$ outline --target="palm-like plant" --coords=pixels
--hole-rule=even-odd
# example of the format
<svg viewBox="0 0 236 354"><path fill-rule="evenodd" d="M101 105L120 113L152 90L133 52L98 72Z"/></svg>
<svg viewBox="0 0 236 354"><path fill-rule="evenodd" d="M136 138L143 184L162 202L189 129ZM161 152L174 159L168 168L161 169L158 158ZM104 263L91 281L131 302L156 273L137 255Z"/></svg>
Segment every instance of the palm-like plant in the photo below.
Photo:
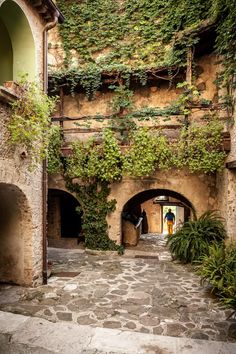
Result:
<svg viewBox="0 0 236 354"><path fill-rule="evenodd" d="M181 261L185 263L193 262L199 259L203 254L209 254L209 246L214 243L222 243L226 236L226 232L224 226L224 219L220 217L218 211L208 211L203 214L197 219L186 222L177 230L175 234L170 236L167 242L167 246L168 245L172 254Z"/></svg>

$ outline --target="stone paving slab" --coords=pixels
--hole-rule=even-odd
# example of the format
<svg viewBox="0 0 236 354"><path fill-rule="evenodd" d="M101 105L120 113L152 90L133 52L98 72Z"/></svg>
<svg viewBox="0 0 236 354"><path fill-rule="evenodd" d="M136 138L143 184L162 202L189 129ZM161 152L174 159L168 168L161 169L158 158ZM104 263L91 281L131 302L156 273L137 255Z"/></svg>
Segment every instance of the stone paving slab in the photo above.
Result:
<svg viewBox="0 0 236 354"><path fill-rule="evenodd" d="M233 310L226 310L210 293L207 289L201 286L199 277L194 274L191 267L182 265L172 261L164 242L163 238L148 236L147 243L152 240L152 246L149 253L147 244L143 248L129 249L130 255L113 257L105 255L89 255L77 250L69 250L49 249L49 258L53 263L52 275L49 279L48 285L39 287L35 289L16 287L5 285L0 286L0 310L41 318L54 322L65 321L79 325L89 325L95 327L107 328L158 335L232 342L236 342L236 322L226 320ZM60 272L78 272L78 276L63 278L56 276ZM151 254L157 258L147 258ZM146 257L141 257L143 251ZM139 258L134 257L138 254Z"/></svg>
<svg viewBox="0 0 236 354"><path fill-rule="evenodd" d="M214 342L210 341L185 338L180 338L138 333L127 331L122 331L114 329L96 328L89 326L83 326L65 322L53 323L46 320L13 314L0 312L0 354L52 354L56 353L61 354L142 354L236 354L236 343ZM18 324L16 328L4 328L4 324L14 322ZM23 316L26 319L22 320Z"/></svg>

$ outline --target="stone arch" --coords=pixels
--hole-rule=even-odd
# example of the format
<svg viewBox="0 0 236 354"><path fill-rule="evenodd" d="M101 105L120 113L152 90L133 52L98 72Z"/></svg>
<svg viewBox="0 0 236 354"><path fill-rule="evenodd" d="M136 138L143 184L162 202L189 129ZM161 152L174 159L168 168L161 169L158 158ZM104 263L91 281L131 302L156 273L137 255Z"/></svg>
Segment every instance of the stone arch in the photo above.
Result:
<svg viewBox="0 0 236 354"><path fill-rule="evenodd" d="M77 241L82 235L82 215L79 215L76 211L76 207L81 206L77 198L67 191L55 188L50 188L48 191L48 238L50 246L57 246L66 247L67 245L72 247L77 245Z"/></svg>
<svg viewBox="0 0 236 354"><path fill-rule="evenodd" d="M19 285L30 284L32 280L32 237L33 233L32 222L32 215L29 207L27 198L20 188L12 184L0 183L0 281L3 282L19 284Z"/></svg>
<svg viewBox="0 0 236 354"><path fill-rule="evenodd" d="M0 72L0 85L6 81L16 81L19 77L19 75L27 73L29 80L35 80L35 45L33 36L27 17L19 5L14 0L5 0L0 6L0 36L1 40L0 45L0 59L1 63Z"/></svg>
<svg viewBox="0 0 236 354"><path fill-rule="evenodd" d="M195 214L194 208L191 202L186 197L179 193L168 189L151 189L140 192L127 201L123 208L121 215L122 235L122 244L136 245L138 243L139 237L143 232L143 227L144 225L146 230L144 233L148 233L148 224L154 219L156 219L158 226L154 232L159 233L164 233L163 215L164 207L172 208L176 208L175 214L176 218L181 222L187 221L193 213ZM145 208L145 222L142 222L139 227L134 227L137 222L139 217ZM154 218L152 216L151 209L154 209ZM182 211L180 216L179 210Z"/></svg>
<svg viewBox="0 0 236 354"><path fill-rule="evenodd" d="M109 215L107 219L109 226L109 237L119 244L122 242L122 231L121 214L126 203L138 194L148 190L168 190L177 193L190 202L193 210L195 210L197 216L201 215L204 212L209 209L217 209L218 207L217 201L216 184L215 175L208 175L192 174L187 170L173 170L164 172L162 171L157 171L154 176L146 178L123 178L122 182L112 183L111 188L110 199L115 199L117 203L115 212Z"/></svg>

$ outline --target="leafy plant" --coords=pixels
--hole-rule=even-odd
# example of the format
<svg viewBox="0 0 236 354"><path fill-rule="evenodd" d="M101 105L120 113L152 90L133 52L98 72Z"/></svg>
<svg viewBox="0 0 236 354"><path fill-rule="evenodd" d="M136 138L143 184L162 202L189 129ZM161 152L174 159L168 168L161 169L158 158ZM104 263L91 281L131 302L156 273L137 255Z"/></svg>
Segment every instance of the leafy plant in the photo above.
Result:
<svg viewBox="0 0 236 354"><path fill-rule="evenodd" d="M189 115L191 112L191 105L197 102L199 98L199 92L195 86L185 81L184 82L177 84L177 88L183 89L183 91L179 96L177 101L176 104L179 108L180 112L185 115Z"/></svg>
<svg viewBox="0 0 236 354"><path fill-rule="evenodd" d="M112 182L121 178L121 168L122 160L120 149L118 145L118 142L110 130L106 129L103 134L103 139L101 144L97 145L94 139L89 140L84 143L80 141L77 141L72 144L72 155L68 158L67 163L67 176L71 178L75 178L90 179L100 181Z"/></svg>
<svg viewBox="0 0 236 354"><path fill-rule="evenodd" d="M47 151L50 135L50 116L55 106L56 98L49 98L40 88L39 84L22 79L19 83L21 90L21 94L18 100L15 101L12 105L12 115L8 127L10 134L10 143L15 146L20 145L25 149L31 160L32 168L42 161L47 155Z"/></svg>
<svg viewBox="0 0 236 354"><path fill-rule="evenodd" d="M63 166L61 158L61 149L63 141L60 127L55 125L52 125L50 130L49 143L47 153L48 160L48 164L47 169L49 174L60 173Z"/></svg>
<svg viewBox="0 0 236 354"><path fill-rule="evenodd" d="M132 133L131 138L130 147L127 151L124 156L123 165L123 170L125 175L140 177L141 176L148 176L152 174L155 170L158 157L156 152L157 148L157 140L156 136L150 134L146 128L141 128ZM162 158L161 151L159 157Z"/></svg>
<svg viewBox="0 0 236 354"><path fill-rule="evenodd" d="M209 254L203 255L200 259L200 263L197 268L197 272L201 277L203 282L206 282L212 285L212 289L220 298L223 303L229 306L236 307L236 276L235 278L236 270L236 244L224 245L214 244L209 247Z"/></svg>
<svg viewBox="0 0 236 354"><path fill-rule="evenodd" d="M216 211L207 211L198 218L198 219L185 222L176 232L168 238L167 244L169 247L171 252L176 258L185 263L191 263L200 259L201 256L209 254L209 246L214 243L222 244L226 236L226 232L224 227L223 220Z"/></svg>
<svg viewBox="0 0 236 354"><path fill-rule="evenodd" d="M223 127L221 123L217 120L213 120L206 123L207 124L199 125L193 124L183 131L182 139L185 139L186 143L187 157L187 162L189 170L192 172L198 171L199 172L210 173L221 170L223 167L226 154L222 149L221 143L222 141L222 135L221 135Z"/></svg>
<svg viewBox="0 0 236 354"><path fill-rule="evenodd" d="M114 90L115 95L111 103L112 109L117 113L126 109L127 110L131 108L132 106L132 102L133 92L127 88L123 85L119 86L110 85L109 88Z"/></svg>
<svg viewBox="0 0 236 354"><path fill-rule="evenodd" d="M80 185L77 183L73 183L67 178L67 188L71 191L76 193L80 202L81 207L77 208L77 212L82 215L82 228L85 238L85 246L91 249L98 250L113 250L122 253L122 246L117 245L113 240L109 239L108 234L108 225L106 219L108 214L115 210L116 201L112 200L108 201L107 199L110 191L107 183L98 183L94 182L89 184L84 185Z"/></svg>

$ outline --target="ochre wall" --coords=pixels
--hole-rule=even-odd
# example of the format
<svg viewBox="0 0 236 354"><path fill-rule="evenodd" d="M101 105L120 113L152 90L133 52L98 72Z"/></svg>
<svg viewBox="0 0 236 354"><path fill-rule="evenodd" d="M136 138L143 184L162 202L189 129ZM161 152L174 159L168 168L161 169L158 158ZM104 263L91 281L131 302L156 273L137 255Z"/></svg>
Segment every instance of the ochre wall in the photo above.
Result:
<svg viewBox="0 0 236 354"><path fill-rule="evenodd" d="M184 171L180 172L176 171L169 173L159 172L153 180L140 180L124 179L121 183L113 184L111 198L117 199L117 210L108 219L111 226L110 233L110 238L120 241L121 219L120 217L122 209L127 200L140 191L146 188L159 188L164 186L167 188L181 193L192 202L198 214L199 215L208 209L219 209L221 213L225 218L226 227L230 238L236 240L236 171L224 169L222 173L217 173L217 177L213 176L203 176L191 175ZM91 101L83 94L65 95L63 115L73 118L87 116L93 116L97 114L108 115L112 113L110 103L113 97L112 92L102 92L98 91L95 95L95 99ZM195 61L194 74L196 77L196 85L202 96L199 97L211 100L215 103L220 102L220 97L226 93L217 90L215 83L217 76L217 72L221 69L217 63L218 59L214 54L209 54L196 59ZM143 107L164 107L176 100L180 91L173 87L169 87L166 82L161 80L149 87L140 87L135 90L133 99L136 110ZM74 120L63 122L66 142L70 142L78 139L85 140L94 135L99 135L99 131L108 124L107 120L102 122L92 121L90 126L98 131L92 132L78 131ZM58 70L63 64L64 55L57 28L51 32L50 37L51 46L49 50L50 63L52 70ZM167 121L161 117L156 120L152 120L147 122L139 122L139 125L146 125L151 126L160 125L165 126L164 132L169 136L176 136L176 127L181 127L184 117L176 116ZM228 125L227 120L227 112L224 110L219 110L219 115L222 119L225 131L230 131L231 135L231 151L226 161L232 161L236 160L236 129L235 125ZM208 109L200 109L197 106L192 112L189 120L200 122L206 113L208 113ZM158 224L155 218L150 218L150 230L158 230ZM71 66L77 66L76 59L71 64ZM82 127L87 121L79 121ZM148 203L146 203L145 208L149 209Z"/></svg>
<svg viewBox="0 0 236 354"><path fill-rule="evenodd" d="M209 209L217 209L218 205L216 195L215 176L195 175L183 170L179 171L162 172L158 172L151 178L136 179L128 178L124 178L121 183L113 183L111 186L111 193L109 198L117 200L116 211L108 216L109 230L109 235L111 239L116 240L119 244L121 241L121 214L124 206L132 197L145 190L160 189L164 189L176 192L185 197L192 205L198 216Z"/></svg>
<svg viewBox="0 0 236 354"><path fill-rule="evenodd" d="M153 177L149 178L136 179L128 178L123 178L122 182L112 184L111 187L110 199L116 199L117 203L115 212L109 215L107 219L109 226L109 237L117 242L118 244L122 242L122 224L121 215L124 205L134 196L144 191L156 189L163 189L175 192L186 198L191 203L198 216L209 209L217 209L218 205L216 193L216 180L214 175L210 176L190 174L188 171L183 170L181 171L157 172ZM49 188L61 189L66 191L65 184L62 177L59 175L54 175L49 180ZM154 228L158 225L154 222L149 226Z"/></svg>

